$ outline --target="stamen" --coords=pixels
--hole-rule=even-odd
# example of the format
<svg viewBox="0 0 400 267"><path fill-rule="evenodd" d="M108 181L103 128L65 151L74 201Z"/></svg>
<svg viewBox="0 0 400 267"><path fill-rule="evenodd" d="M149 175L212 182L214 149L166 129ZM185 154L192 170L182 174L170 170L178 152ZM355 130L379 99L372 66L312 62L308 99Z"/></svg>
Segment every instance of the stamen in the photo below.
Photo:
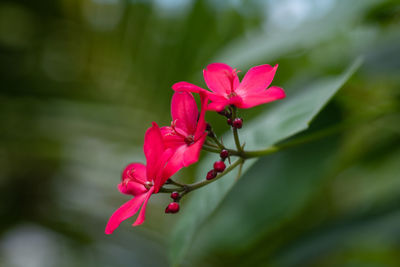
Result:
<svg viewBox="0 0 400 267"><path fill-rule="evenodd" d="M186 136L184 140L187 145L190 145L194 143L194 137L193 135L190 135Z"/></svg>
<svg viewBox="0 0 400 267"><path fill-rule="evenodd" d="M146 181L144 185L146 188L146 189L150 189L153 185L153 183L149 181Z"/></svg>
<svg viewBox="0 0 400 267"><path fill-rule="evenodd" d="M232 91L230 94L229 93L227 97L230 98L236 97L238 95L236 93Z"/></svg>

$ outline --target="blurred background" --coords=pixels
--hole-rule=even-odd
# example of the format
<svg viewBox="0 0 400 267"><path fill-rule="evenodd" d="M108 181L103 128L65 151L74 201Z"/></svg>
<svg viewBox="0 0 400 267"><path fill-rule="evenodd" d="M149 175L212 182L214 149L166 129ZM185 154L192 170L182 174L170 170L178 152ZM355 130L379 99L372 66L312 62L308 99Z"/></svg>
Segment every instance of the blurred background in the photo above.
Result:
<svg viewBox="0 0 400 267"><path fill-rule="evenodd" d="M170 232L182 214L164 215L170 196L159 194L151 199L144 226L132 228L133 219L127 220L109 237L103 233L109 215L130 197L119 194L117 187L122 169L132 161L145 161L142 153L143 135L153 120L164 126L170 123L169 109L172 83L187 81L203 86L202 69L212 62L225 62L241 70L241 77L252 65L280 63L273 84L285 88L289 96L315 79L342 72L355 57L364 56L364 64L316 119L314 128L321 128L358 117L356 125L336 135L258 162L231 192L210 220L209 226L203 228L182 265L187 266L400 266L400 3L395 0L247 0L212 1L208 0L44 0L40 1L12 0L0 2L0 217L0 266L169 266L168 256ZM211 113L207 118L219 134L228 129L221 118ZM272 173L280 183L268 183L266 190L257 190L253 187ZM196 166L178 173L177 179L191 182ZM245 122L265 109L267 105L242 112ZM317 179L307 181L310 171ZM291 173L292 167L303 172ZM315 173L316 166L324 167Z"/></svg>

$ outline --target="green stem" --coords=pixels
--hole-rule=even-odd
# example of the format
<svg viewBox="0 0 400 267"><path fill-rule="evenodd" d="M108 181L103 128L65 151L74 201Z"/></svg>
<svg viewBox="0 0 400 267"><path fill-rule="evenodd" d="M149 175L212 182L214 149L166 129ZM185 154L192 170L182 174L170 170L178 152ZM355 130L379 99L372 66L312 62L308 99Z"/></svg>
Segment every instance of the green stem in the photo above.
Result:
<svg viewBox="0 0 400 267"><path fill-rule="evenodd" d="M231 171L238 165L244 162L244 159L240 158L237 160L227 168L226 169L225 171L217 175L214 179L210 180L205 180L195 183L187 185L186 185L188 193L189 192L195 190L213 182L217 181L219 179L230 172Z"/></svg>
<svg viewBox="0 0 400 267"><path fill-rule="evenodd" d="M168 183L171 184L182 187L185 185L181 183L174 180L170 178L169 180L168 178Z"/></svg>
<svg viewBox="0 0 400 267"><path fill-rule="evenodd" d="M215 134L211 137L210 137L214 142L221 150L224 149L225 149L225 147L218 139L215 135Z"/></svg>
<svg viewBox="0 0 400 267"><path fill-rule="evenodd" d="M213 143L206 139L204 144L211 147L218 149L219 147L214 143Z"/></svg>
<svg viewBox="0 0 400 267"><path fill-rule="evenodd" d="M202 149L209 152L220 154L221 149L220 151L220 149L213 148L215 147L210 147L206 145L203 145Z"/></svg>
<svg viewBox="0 0 400 267"><path fill-rule="evenodd" d="M161 193L171 193L177 191L177 192L181 192L185 190L185 187L169 188L161 187L159 191Z"/></svg>
<svg viewBox="0 0 400 267"><path fill-rule="evenodd" d="M235 180L237 181L241 176L243 167L244 161L242 161L239 166L238 174L237 175Z"/></svg>
<svg viewBox="0 0 400 267"><path fill-rule="evenodd" d="M306 136L300 137L292 141L290 141L280 145L275 145L268 148L267 149L251 151L244 151L241 155L242 157L246 159L248 158L259 157L271 154L279 151L285 149L290 148L294 146L306 143L317 140L322 138L333 134L339 132L348 126L347 122L346 124L341 124L330 127L314 133Z"/></svg>
<svg viewBox="0 0 400 267"><path fill-rule="evenodd" d="M238 129L234 127L232 127L234 139L236 147L238 152L241 153L243 152L243 150L241 146L238 133ZM232 107L232 115L233 121L236 117L237 119L237 109L236 107Z"/></svg>
<svg viewBox="0 0 400 267"><path fill-rule="evenodd" d="M175 191L180 192L182 192L181 197L185 194L186 194L197 189L202 187L213 182L214 182L222 177L234 169L237 165L242 164L243 164L244 160L245 159L240 158L237 160L232 164L223 172L216 176L214 179L210 180L203 180L199 182L191 184L183 185L181 187L175 188L169 188L161 187L159 191L159 192L166 193L170 193Z"/></svg>

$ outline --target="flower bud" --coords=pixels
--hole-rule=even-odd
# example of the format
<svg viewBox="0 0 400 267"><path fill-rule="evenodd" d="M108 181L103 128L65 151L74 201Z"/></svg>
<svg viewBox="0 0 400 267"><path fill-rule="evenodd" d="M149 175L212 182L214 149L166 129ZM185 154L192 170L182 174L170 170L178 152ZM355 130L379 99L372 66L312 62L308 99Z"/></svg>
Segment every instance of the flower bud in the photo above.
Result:
<svg viewBox="0 0 400 267"><path fill-rule="evenodd" d="M230 125L232 125L232 119L228 118L227 120L227 124Z"/></svg>
<svg viewBox="0 0 400 267"><path fill-rule="evenodd" d="M225 160L229 155L229 151L225 149L223 149L220 153L220 155L221 159Z"/></svg>
<svg viewBox="0 0 400 267"><path fill-rule="evenodd" d="M223 172L225 170L226 166L224 162L222 161L216 161L214 164L214 171L217 172Z"/></svg>
<svg viewBox="0 0 400 267"><path fill-rule="evenodd" d="M232 127L239 129L242 128L243 120L240 118L235 118L233 122L232 123Z"/></svg>
<svg viewBox="0 0 400 267"><path fill-rule="evenodd" d="M207 180L211 180L215 178L217 174L214 170L210 170L207 174L206 178Z"/></svg>
<svg viewBox="0 0 400 267"><path fill-rule="evenodd" d="M223 110L217 113L219 114L226 117L226 118L230 118L232 115L230 111L226 110Z"/></svg>
<svg viewBox="0 0 400 267"><path fill-rule="evenodd" d="M178 192L176 191L175 191L171 193L170 197L175 200L177 200L179 197L180 196Z"/></svg>
<svg viewBox="0 0 400 267"><path fill-rule="evenodd" d="M180 207L179 208L179 203L175 202L173 202L169 204L165 210L165 213L176 213L178 212Z"/></svg>

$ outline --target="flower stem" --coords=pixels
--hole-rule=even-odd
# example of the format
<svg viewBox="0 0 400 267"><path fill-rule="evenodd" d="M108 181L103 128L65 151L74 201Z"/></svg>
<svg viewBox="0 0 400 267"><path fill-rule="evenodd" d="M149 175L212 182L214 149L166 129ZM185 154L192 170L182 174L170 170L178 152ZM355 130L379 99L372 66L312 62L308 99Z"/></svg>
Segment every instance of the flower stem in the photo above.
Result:
<svg viewBox="0 0 400 267"><path fill-rule="evenodd" d="M206 151L219 154L220 153L220 149L214 148L215 147L210 147L206 145L203 145L202 149Z"/></svg>
<svg viewBox="0 0 400 267"><path fill-rule="evenodd" d="M212 142L208 142L210 141L206 139L204 144L206 145L214 148L216 149L220 148L214 143Z"/></svg>
<svg viewBox="0 0 400 267"><path fill-rule="evenodd" d="M217 175L214 179L210 180L205 180L195 183L187 185L186 185L188 193L189 192L195 190L204 186L211 183L216 181L222 177L227 174L235 168L235 167L244 162L244 159L240 158L237 160L227 168L226 169L225 171Z"/></svg>
<svg viewBox="0 0 400 267"><path fill-rule="evenodd" d="M238 133L238 129L236 127L232 127L234 139L236 147L238 152L241 153L243 152L243 150L241 146ZM237 109L234 105L232 108L232 117L233 119L237 118Z"/></svg>
<svg viewBox="0 0 400 267"><path fill-rule="evenodd" d="M244 161L242 161L239 166L238 174L237 175L235 181L236 181L241 177L242 173L242 172Z"/></svg>
<svg viewBox="0 0 400 267"><path fill-rule="evenodd" d="M210 180L203 180L199 182L191 184L180 184L180 187L176 188L169 188L161 187L159 191L159 192L166 193L170 193L175 191L180 192L182 192L181 197L186 194L190 192L200 188L215 181L219 179L231 171L237 166L244 163L244 158L240 158L237 160L232 164L223 172L217 175L214 179Z"/></svg>
<svg viewBox="0 0 400 267"><path fill-rule="evenodd" d="M346 122L345 124L341 124L326 128L322 130L296 139L279 145L275 145L265 149L259 150L249 151L245 151L240 155L245 159L249 158L265 156L279 151L285 149L302 144L317 140L339 132L347 127L348 125Z"/></svg>
<svg viewBox="0 0 400 267"><path fill-rule="evenodd" d="M183 186L185 185L181 183L174 180L170 178L170 179L167 180L167 184L171 184L182 187Z"/></svg>
<svg viewBox="0 0 400 267"><path fill-rule="evenodd" d="M224 149L225 149L225 147L218 139L215 134L214 135L210 137L214 142L221 150Z"/></svg>

